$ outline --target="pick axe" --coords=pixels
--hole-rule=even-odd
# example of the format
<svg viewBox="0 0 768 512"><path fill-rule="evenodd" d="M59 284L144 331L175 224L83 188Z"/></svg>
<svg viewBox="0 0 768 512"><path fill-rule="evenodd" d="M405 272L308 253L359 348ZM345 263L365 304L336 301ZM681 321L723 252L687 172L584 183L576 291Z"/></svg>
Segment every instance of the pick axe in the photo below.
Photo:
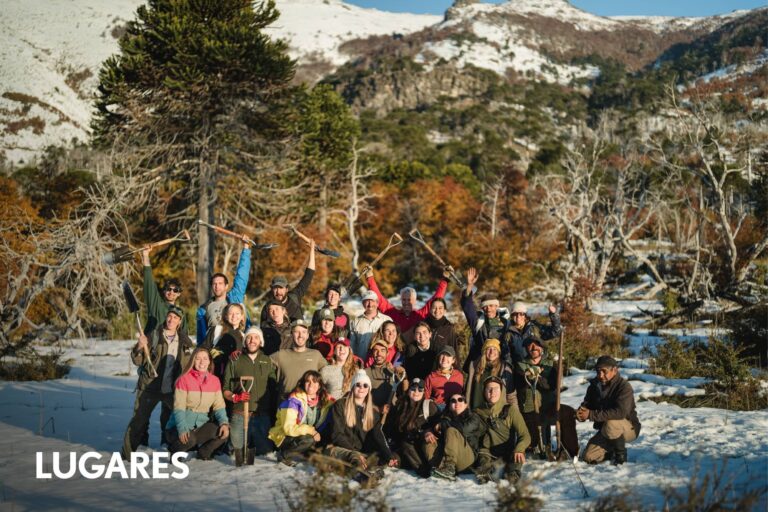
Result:
<svg viewBox="0 0 768 512"><path fill-rule="evenodd" d="M366 272L369 268L371 269L386 255L389 250L403 242L403 238L399 234L395 232L391 236L387 245L376 257L372 262L364 267L363 271ZM353 272L346 278L342 284L342 287L347 290L352 290L354 285L360 280L360 276L357 272Z"/></svg>
<svg viewBox="0 0 768 512"><path fill-rule="evenodd" d="M326 248L322 248L318 246L315 246L315 251L326 256L334 258L338 258L341 254L339 252ZM302 233L293 225L287 225L286 227L289 229L302 240L309 245L311 243L311 239Z"/></svg>
<svg viewBox="0 0 768 512"><path fill-rule="evenodd" d="M132 260L134 254L145 249L152 249L166 245L177 241L184 242L188 242L192 239L187 229L184 229L175 236L157 242L151 243L140 248L132 248L126 245L118 247L102 256L102 260L105 264L114 265Z"/></svg>
<svg viewBox="0 0 768 512"><path fill-rule="evenodd" d="M139 314L140 308L135 295L128 281L123 281L122 285L122 289L125 300L131 313L136 315L136 320L139 333L142 334L142 328ZM148 347L145 345L143 350L145 362L149 370L151 378L154 378L158 376L156 369L153 365Z"/></svg>
<svg viewBox="0 0 768 512"><path fill-rule="evenodd" d="M418 229L414 229L409 232L409 236L414 240L424 246L427 251L437 260L440 265L444 267L444 268L449 266L446 263L434 250L424 239ZM451 278L460 288L465 286L462 280L455 270L451 270L449 274Z"/></svg>
<svg viewBox="0 0 768 512"><path fill-rule="evenodd" d="M276 243L270 243L260 244L255 242L247 236L227 229L222 227L211 224L201 220L198 220L198 224L209 228L222 235L243 240L257 250L269 250L280 245Z"/></svg>

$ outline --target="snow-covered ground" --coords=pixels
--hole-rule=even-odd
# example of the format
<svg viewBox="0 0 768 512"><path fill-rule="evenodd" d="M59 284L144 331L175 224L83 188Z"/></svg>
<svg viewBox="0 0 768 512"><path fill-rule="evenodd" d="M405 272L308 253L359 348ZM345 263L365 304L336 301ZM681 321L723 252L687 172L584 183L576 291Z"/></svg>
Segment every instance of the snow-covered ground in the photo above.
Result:
<svg viewBox="0 0 768 512"><path fill-rule="evenodd" d="M210 462L189 461L190 475L184 481L164 480L88 480L78 476L70 480L35 480L35 453L100 451L107 457L120 449L125 428L131 416L134 397L135 372L127 357L132 341L74 341L65 354L74 359L72 372L64 379L45 382L0 382L0 483L0 508L7 510L210 510L213 506L222 510L271 510L284 501L280 485L290 485L293 477L309 470L301 464L294 469L276 463L274 455L258 458L255 466L237 469L224 456ZM630 379L635 392L642 429L639 439L629 445L629 463L621 467L576 465L591 498L584 500L572 465L533 461L526 466L525 475L535 478L534 489L545 501L544 510L574 510L602 495L631 487L632 494L654 510L663 507L663 487L685 485L697 467L702 473L726 465L726 470L739 488L764 485L768 474L768 411L736 412L705 408L683 409L673 404L641 401L642 397L698 394L702 379L665 379L645 373L646 362L638 356L625 360L621 372ZM409 472L389 470L383 484L389 504L399 510L441 511L448 510L491 510L495 496L494 484L477 485L471 475L463 475L455 482L419 479ZM563 403L577 407L593 373L576 370L564 381ZM151 423L151 450L159 449L158 410ZM590 423L577 424L582 447L593 433ZM632 336L650 338L649 333L637 332ZM757 510L767 509L764 501Z"/></svg>

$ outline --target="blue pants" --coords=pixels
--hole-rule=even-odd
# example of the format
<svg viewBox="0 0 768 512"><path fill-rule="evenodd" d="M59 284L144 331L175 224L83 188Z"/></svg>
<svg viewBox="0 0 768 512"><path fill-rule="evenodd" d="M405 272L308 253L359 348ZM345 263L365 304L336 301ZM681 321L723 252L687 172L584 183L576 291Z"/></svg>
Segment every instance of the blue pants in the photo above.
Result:
<svg viewBox="0 0 768 512"><path fill-rule="evenodd" d="M250 415L248 426L248 448L252 449L255 455L263 455L274 450L273 443L269 440L267 436L271 423L270 418L265 415ZM235 450L242 450L244 442L244 418L242 414L233 413L230 419L230 440Z"/></svg>

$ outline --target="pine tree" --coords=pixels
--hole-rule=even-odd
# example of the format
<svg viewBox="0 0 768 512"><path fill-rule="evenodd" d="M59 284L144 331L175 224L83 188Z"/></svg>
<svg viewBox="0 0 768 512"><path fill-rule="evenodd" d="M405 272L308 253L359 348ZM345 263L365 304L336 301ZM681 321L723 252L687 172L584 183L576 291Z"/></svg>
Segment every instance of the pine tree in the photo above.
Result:
<svg viewBox="0 0 768 512"><path fill-rule="evenodd" d="M241 194L244 189L251 189L257 174L254 153L259 152L284 134L285 119L280 113L280 106L293 90L289 84L294 74L295 64L287 55L285 42L272 40L262 32L279 17L273 0L255 4L248 0L150 0L147 6L141 6L120 42L120 52L106 60L100 72L93 142L100 146L128 148L141 156L141 168L147 172L147 179L159 177L159 182L175 198L177 211L170 218L196 218L208 222L214 221L214 203L222 204L223 196ZM197 269L197 294L200 301L205 297L212 265L213 241L204 227L199 230Z"/></svg>

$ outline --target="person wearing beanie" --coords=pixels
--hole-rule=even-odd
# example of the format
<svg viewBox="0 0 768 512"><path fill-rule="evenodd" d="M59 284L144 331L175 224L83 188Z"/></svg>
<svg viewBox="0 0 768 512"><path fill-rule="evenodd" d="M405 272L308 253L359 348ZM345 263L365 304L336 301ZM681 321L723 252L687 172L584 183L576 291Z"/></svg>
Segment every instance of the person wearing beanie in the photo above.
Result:
<svg viewBox="0 0 768 512"><path fill-rule="evenodd" d="M544 447L548 445L550 428L557 420L555 406L557 382L557 368L544 360L544 342L535 338L528 338L525 342L525 348L528 355L525 360L517 363L514 369L514 380L520 409L532 438L531 448L541 458L547 457ZM566 452L555 456L569 459L578 455L579 449L578 437L576 431L576 416L573 408L561 402L560 409L561 445Z"/></svg>
<svg viewBox="0 0 768 512"><path fill-rule="evenodd" d="M392 453L384 436L381 421L381 415L377 407L373 403L371 392L371 381L367 373L363 370L358 370L353 377L351 390L340 400L332 406L330 444L327 454L365 470L377 465L379 461L391 467L397 466L397 460Z"/></svg>
<svg viewBox="0 0 768 512"><path fill-rule="evenodd" d="M511 323L505 335L509 348L509 359L513 365L525 359L527 355L524 344L527 339L532 338L536 338L544 342L552 339L558 336L562 330L560 322L560 317L557 308L553 305L548 305L548 310L550 322L549 326L543 324L529 317L527 306L521 302L513 302L511 309Z"/></svg>
<svg viewBox="0 0 768 512"><path fill-rule="evenodd" d="M480 446L475 472L479 483L485 483L492 478L496 461L504 464L504 476L513 484L519 480L525 460L525 450L530 445L531 437L524 420L517 406L508 403L505 399L506 392L504 380L497 376L491 376L484 380L480 386L483 390L484 404L474 410L485 422L487 429Z"/></svg>
<svg viewBox="0 0 768 512"><path fill-rule="evenodd" d="M507 308L501 308L498 296L494 293L489 292L483 295L480 305L483 312L478 312L474 301L475 289L479 274L476 268L471 267L466 271L467 285L461 294L460 303L464 314L472 334L467 359L464 365L465 371L469 371L469 365L478 359L484 351L483 346L486 340L491 339L499 340L502 360L507 360L508 348L505 336L510 324Z"/></svg>
<svg viewBox="0 0 768 512"><path fill-rule="evenodd" d="M350 336L351 346L355 355L364 360L368 357L367 352L373 337L383 326L387 322L392 322L391 318L378 310L378 296L371 290L367 290L362 297L363 313L355 318L351 323Z"/></svg>
<svg viewBox="0 0 768 512"><path fill-rule="evenodd" d="M394 452L399 459L403 468L415 470L419 476L426 478L430 476L430 467L423 453L424 435L431 427L438 414L437 408L434 402L425 397L425 382L421 379L415 378L410 381L408 390L403 399L399 399L392 412L386 417L385 432L391 441Z"/></svg>
<svg viewBox="0 0 768 512"><path fill-rule="evenodd" d="M626 442L632 442L638 437L641 427L637 414L632 386L619 374L618 363L610 356L604 355L599 357L595 366L596 377L591 380L583 402L576 412L577 419L582 422L589 420L594 421L594 428L599 432L590 439L584 452L584 462L595 464L610 459L617 465L625 463L627 458Z"/></svg>
<svg viewBox="0 0 768 512"><path fill-rule="evenodd" d="M273 353L270 357L277 370L278 390L279 399L283 400L296 385L299 380L307 371L311 370L319 372L328 363L320 352L314 349L306 348L309 337L309 324L302 319L297 319L291 325L292 346Z"/></svg>
<svg viewBox="0 0 768 512"><path fill-rule="evenodd" d="M517 406L517 395L514 385L514 373L512 367L501 358L501 344L498 339L490 338L484 342L481 353L475 360L470 362L466 383L466 394L470 407L474 409L483 405L485 401L483 382L490 377L499 377L504 383L505 395L505 403Z"/></svg>
<svg viewBox="0 0 768 512"><path fill-rule="evenodd" d="M327 285L324 296L325 301L324 305L313 313L311 326L313 330L319 326L321 320L325 310L329 310L334 314L333 322L339 336L349 337L351 322L349 315L345 313L342 305L340 305L342 289L339 283L332 282Z"/></svg>
<svg viewBox="0 0 768 512"><path fill-rule="evenodd" d="M235 451L236 467L246 463L250 465L254 464L254 456L268 453L273 448L267 437L274 405L273 399L277 386L275 369L270 359L261 349L264 343L264 335L260 328L253 326L246 330L244 337L243 350L232 357L227 364L222 383L223 397L233 405L230 415L231 434L230 438ZM243 439L244 415L244 403L248 404L249 417L248 422L248 440ZM244 446L247 442L247 453L244 454ZM244 376L252 379L243 380Z"/></svg>
<svg viewBox="0 0 768 512"><path fill-rule="evenodd" d="M269 299L277 302L283 305L290 322L304 317L302 305L303 297L310 288L315 271L315 240L310 240L308 251L308 262L302 277L297 285L293 288L289 290L288 285L288 280L283 276L274 276L270 283ZM260 317L260 321L262 325L266 322L269 317L267 308L269 306L265 304L261 311Z"/></svg>
<svg viewBox="0 0 768 512"><path fill-rule="evenodd" d="M437 364L437 369L431 372L425 380L425 397L434 401L440 411L444 409L446 405L445 397L457 394L463 394L464 388L464 374L459 370L454 367L456 360L456 355L452 346L444 346L438 351Z"/></svg>

